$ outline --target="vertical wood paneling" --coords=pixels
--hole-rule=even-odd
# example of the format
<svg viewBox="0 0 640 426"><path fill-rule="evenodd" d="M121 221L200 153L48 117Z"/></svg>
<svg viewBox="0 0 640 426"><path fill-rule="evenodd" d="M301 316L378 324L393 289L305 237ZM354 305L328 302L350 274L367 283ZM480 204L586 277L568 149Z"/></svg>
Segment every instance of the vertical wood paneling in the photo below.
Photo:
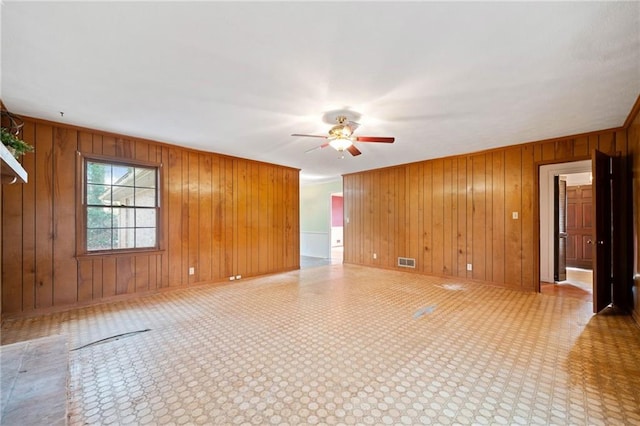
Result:
<svg viewBox="0 0 640 426"><path fill-rule="evenodd" d="M491 237L493 250L492 268L493 282L503 284L505 279L505 224L506 220L505 201L505 176L504 151L497 151L492 154L492 179L493 183L492 188L493 233Z"/></svg>
<svg viewBox="0 0 640 426"><path fill-rule="evenodd" d="M455 241L456 251L455 255L456 261L456 271L455 275L460 276L467 276L466 266L468 252L467 249L467 243L469 234L467 227L467 215L468 217L467 201L469 193L467 187L467 157L458 157L458 163L457 186L456 190L457 194L457 231Z"/></svg>
<svg viewBox="0 0 640 426"><path fill-rule="evenodd" d="M116 138L114 136L108 135L104 135L102 138L102 154L106 156L117 156L116 142Z"/></svg>
<svg viewBox="0 0 640 426"><path fill-rule="evenodd" d="M36 197L35 226L35 233L37 237L36 246L36 284L35 309L47 308L53 306L53 170L53 130L50 125L42 124L36 124L36 149L34 154L36 162L36 172L34 177Z"/></svg>
<svg viewBox="0 0 640 426"><path fill-rule="evenodd" d="M428 273L434 273L433 260L433 253L434 249L433 238L433 210L434 202L432 197L433 187L433 162L422 164L422 178L421 187L423 207L422 228L422 240L420 243L420 248L423 254L423 272Z"/></svg>
<svg viewBox="0 0 640 426"><path fill-rule="evenodd" d="M351 218L360 233L358 235L364 235L364 252L358 254L358 262L367 263L372 259L372 254L376 249L373 244L373 231L375 222L374 219L375 215L374 206L376 201L377 193L373 185L373 181L375 174L372 173L357 177L361 186L357 187L362 189L362 191L355 191L360 201L362 216L355 215ZM372 194L367 198L365 194Z"/></svg>
<svg viewBox="0 0 640 426"><path fill-rule="evenodd" d="M466 277L471 278L473 277L473 271L466 271L466 264L473 264L474 248L473 250L474 232L473 222L474 218L474 204L475 190L473 184L473 157L468 157L466 160L466 178L464 191L465 195L466 207L465 217L466 221L466 236L464 240L465 254L462 260L462 264L465 269Z"/></svg>
<svg viewBox="0 0 640 426"><path fill-rule="evenodd" d="M269 208L269 195L268 191L269 181L269 166L262 164L259 169L259 179L260 183L258 196L260 214L258 219L259 225L259 247L268 247L269 234L268 236L269 220L268 215L266 214ZM258 270L260 275L261 274L268 270L268 254L264 252L259 255Z"/></svg>
<svg viewBox="0 0 640 426"><path fill-rule="evenodd" d="M91 133L92 137L92 151L88 149L86 152L92 152L95 154L103 154L103 135L96 133Z"/></svg>
<svg viewBox="0 0 640 426"><path fill-rule="evenodd" d="M300 184L299 179L299 172L291 169L283 169L285 179L283 183L284 187L282 189L284 200L281 219L284 227L284 233L285 237L282 244L284 263L286 269L298 269L300 266L300 238L299 223L300 205L299 190L292 191L291 188L299 188Z"/></svg>
<svg viewBox="0 0 640 426"><path fill-rule="evenodd" d="M451 275L453 271L452 263L453 265L452 255L454 250L452 241L456 232L453 223L453 218L457 217L454 205L452 200L454 196L453 171L453 160L450 158L444 160L444 167L443 198L443 245L443 262L442 273L445 275Z"/></svg>
<svg viewBox="0 0 640 426"><path fill-rule="evenodd" d="M22 265L23 249L23 213L22 209L23 203L23 186L19 184L12 185L3 185L3 203L2 244L3 265L2 270L2 313L12 312L17 309L21 311L23 304L23 269Z"/></svg>
<svg viewBox="0 0 640 426"><path fill-rule="evenodd" d="M423 226L423 218L424 212L422 164L418 163L414 163L407 167L406 190L406 201L408 204L407 219L406 226L413 231L408 234L408 249L405 256L416 259L416 268L424 273L424 266L423 251L421 247L421 243L424 237L422 234Z"/></svg>
<svg viewBox="0 0 640 426"><path fill-rule="evenodd" d="M135 270L134 274L135 278L135 292L144 292L149 290L150 264L150 260L148 255L140 255L135 257Z"/></svg>
<svg viewBox="0 0 640 426"><path fill-rule="evenodd" d="M97 300L101 299L103 296L103 259L98 258L96 259L91 259L92 269L92 299Z"/></svg>
<svg viewBox="0 0 640 426"><path fill-rule="evenodd" d="M223 221L224 207L222 194L224 189L223 171L224 159L217 157L212 157L212 168L212 234L212 280L220 279L225 276L223 267L224 263L223 251L224 243L224 234Z"/></svg>
<svg viewBox="0 0 640 426"><path fill-rule="evenodd" d="M53 150L53 238L54 242L53 261L53 284L54 306L67 305L75 303L78 297L77 272L77 262L75 258L76 243L75 239L76 225L74 220L76 209L75 191L70 188L75 188L76 172L77 131L57 127L54 131Z"/></svg>
<svg viewBox="0 0 640 426"><path fill-rule="evenodd" d="M380 207L381 213L381 218L379 231L381 236L381 242L378 256L380 260L380 264L385 267L389 267L389 258L390 256L389 243L392 238L393 229L389 229L390 221L390 196L389 196L393 189L391 186L393 182L391 181L389 170L385 169L380 171L379 175L380 183L380 195L381 203Z"/></svg>
<svg viewBox="0 0 640 426"><path fill-rule="evenodd" d="M36 257L32 254L36 253L35 214L36 205L35 188L33 182L34 176L32 173L29 177L29 183L22 186L22 248L23 252L31 255L22 255L22 297L23 295L22 307L23 311L27 312L35 309L36 267ZM26 120L23 130L23 136L24 140L33 145L35 144L35 123ZM25 155L22 159L22 164L25 170L35 171L35 155Z"/></svg>
<svg viewBox="0 0 640 426"><path fill-rule="evenodd" d="M628 138L626 130L619 130L614 135L614 146L615 144L614 153L629 153L628 144Z"/></svg>
<svg viewBox="0 0 640 426"><path fill-rule="evenodd" d="M492 154L484 154L485 172L485 218L484 235L483 235L485 243L483 253L485 260L485 266L484 277L481 279L491 282L493 281L493 263L494 257L493 238L494 234L493 209L494 202L493 201L493 158Z"/></svg>
<svg viewBox="0 0 640 426"><path fill-rule="evenodd" d="M200 154L198 158L199 177L198 180L199 200L198 204L199 212L199 220L196 232L199 239L198 243L197 258L197 266L196 275L199 281L209 281L213 280L212 269L213 253L212 249L213 227L212 219L213 215L212 208L212 167L211 156Z"/></svg>
<svg viewBox="0 0 640 426"><path fill-rule="evenodd" d="M472 192L471 211L468 215L472 222L471 229L472 227L472 255L468 258L468 262L472 264L473 269L469 276L475 279L486 280L486 260L490 255L491 252L486 252L485 243L487 239L486 220L487 209L486 202L486 155L473 156L470 162L472 165Z"/></svg>
<svg viewBox="0 0 640 426"><path fill-rule="evenodd" d="M614 133L609 132L602 134L598 135L598 149L601 151L610 155L615 155Z"/></svg>
<svg viewBox="0 0 640 426"><path fill-rule="evenodd" d="M588 137L584 137L575 138L573 146L573 155L576 157L580 157L582 156L587 157L589 154L589 148Z"/></svg>
<svg viewBox="0 0 640 426"><path fill-rule="evenodd" d="M199 234L208 232L207 227L200 229L200 208L201 204L199 155L194 152L190 152L188 158L188 206L187 210L188 224L188 252L187 263L185 267L187 274L186 282L192 284L200 281L199 277L200 273L200 267L198 262L200 249L199 245L200 239ZM190 275L189 269L194 267L194 275ZM207 191L203 187L202 191Z"/></svg>
<svg viewBox="0 0 640 426"><path fill-rule="evenodd" d="M396 268L395 257L408 254L418 260L415 272L473 278L512 288L535 292L539 245L537 239L537 166L542 163L581 160L594 148L627 153L626 135L619 131L525 144L473 154L450 157L346 175L344 179L345 204L356 223L348 226L345 236L348 248L345 262ZM355 206L362 200L364 207L359 215ZM369 259L372 252L378 252L379 260ZM472 272L466 270L467 262L472 264Z"/></svg>
<svg viewBox="0 0 640 426"><path fill-rule="evenodd" d="M149 258L148 273L148 277L142 279L146 279L148 283L148 290L155 290L159 288L159 281L160 271L159 267L160 263L159 261L160 255L150 255Z"/></svg>
<svg viewBox="0 0 640 426"><path fill-rule="evenodd" d="M23 157L23 164L29 175L29 184L6 186L2 194L2 249L2 314L12 314L48 308L65 307L120 295L130 295L166 287L175 287L226 280L232 275L249 276L299 268L299 179L297 170L253 161L200 152L83 129L26 119L23 138L35 146L35 153ZM74 188L80 176L76 152L158 163L161 183L159 252L76 257L76 213L80 200ZM189 275L189 267L195 267L195 275Z"/></svg>
<svg viewBox="0 0 640 426"><path fill-rule="evenodd" d="M277 238L276 236L277 228L277 219L275 216L277 208L276 204L283 201L278 199L278 186L280 177L274 167L268 166L269 179L269 183L267 186L268 193L267 198L273 200L273 204L269 207L265 213L267 217L268 229L266 233L267 235L267 246L276 247L274 244ZM275 258L276 256L276 250L272 250L267 255L267 270L274 270L276 266Z"/></svg>
<svg viewBox="0 0 640 426"><path fill-rule="evenodd" d="M259 239L261 231L260 226L260 218L262 213L260 207L260 166L257 164L251 164L251 191L252 195L250 199L251 205L251 230L249 236L250 240L249 244L250 248L250 275L256 275L260 274L260 265L259 261L260 257L260 247L261 247Z"/></svg>
<svg viewBox="0 0 640 426"><path fill-rule="evenodd" d="M573 157L573 153L574 139L566 139L557 142L556 147L555 159L558 160L565 159L569 159Z"/></svg>
<svg viewBox="0 0 640 426"><path fill-rule="evenodd" d="M236 221L235 228L238 232L236 234L236 264L233 273L238 274L247 275L247 212L248 214L247 203L249 194L247 194L247 166L246 162L238 160L236 163L234 180L237 184L236 192L234 190L235 197L234 204L236 207L236 215L234 219Z"/></svg>
<svg viewBox="0 0 640 426"><path fill-rule="evenodd" d="M505 206L506 210L505 233L505 284L509 287L520 288L521 284L522 260L522 206L521 200L522 194L522 171L521 148L516 147L505 150ZM515 219L511 215L516 212L519 218Z"/></svg>
<svg viewBox="0 0 640 426"><path fill-rule="evenodd" d="M135 265L135 257L126 256L128 257L116 257L116 294L121 295L135 292L135 277L134 273Z"/></svg>
<svg viewBox="0 0 640 426"><path fill-rule="evenodd" d="M187 151L182 151L181 158L181 209L179 214L181 218L181 227L179 236L180 246L180 255L181 265L175 265L179 270L176 274L179 278L175 286L181 286L189 283L190 249L190 215L191 205L189 201L190 186L190 173L189 162L191 153Z"/></svg>
<svg viewBox="0 0 640 426"><path fill-rule="evenodd" d="M137 160L146 161L150 161L149 148L149 143L142 141L137 141L133 147L134 154L133 158ZM151 160L155 161L155 157Z"/></svg>
<svg viewBox="0 0 640 426"><path fill-rule="evenodd" d="M381 194L382 190L380 182L380 173L373 172L368 182L370 194L372 194L371 209L370 217L371 223L369 226L369 230L371 237L371 251L365 254L364 263L371 263L380 266L381 252L382 250L381 243L377 237L380 233L380 223L382 219L382 212L381 207L382 203ZM372 253L376 253L377 258L373 259Z"/></svg>
<svg viewBox="0 0 640 426"><path fill-rule="evenodd" d="M439 275L446 273L445 267L444 248L445 235L444 210L444 162L441 158L432 162L432 185L431 204L427 207L432 209L432 244L430 250L432 254L432 273Z"/></svg>
<svg viewBox="0 0 640 426"><path fill-rule="evenodd" d="M630 116L630 125L626 131L627 147L631 165L632 184L633 231L634 242L640 240L640 141L640 114L636 113L635 118ZM634 305L632 313L636 323L640 323L640 252L637 246L634 249L633 265L634 264L633 272L634 276L633 283Z"/></svg>
<svg viewBox="0 0 640 426"><path fill-rule="evenodd" d="M598 141L599 137L597 134L593 134L588 136L588 151L591 156L591 152L595 149L600 149Z"/></svg>
<svg viewBox="0 0 640 426"><path fill-rule="evenodd" d="M164 251L160 259L160 274L157 286L159 288L169 287L170 279L170 258L169 241L170 231L169 233L170 213L169 209L170 191L171 185L169 181L170 158L169 149L163 146L159 151L161 163L160 171L161 193L160 197L161 215L161 224L163 232L160 233L159 247Z"/></svg>
<svg viewBox="0 0 640 426"><path fill-rule="evenodd" d="M106 257L102 259L102 285L103 297L109 297L113 296L117 294L117 287L116 276L117 272L116 263L116 258L112 257Z"/></svg>
<svg viewBox="0 0 640 426"><path fill-rule="evenodd" d="M238 267L236 261L237 255L236 251L237 243L234 230L237 229L236 212L236 208L234 202L234 178L233 174L234 164L234 160L227 158L224 161L224 171L222 172L224 181L224 186L222 190L222 195L224 199L224 212L222 217L224 234L224 240L222 253L224 257L223 277L228 277L235 274L234 268Z"/></svg>
<svg viewBox="0 0 640 426"><path fill-rule="evenodd" d="M542 160L544 161L548 161L555 160L556 148L556 143L552 141L548 142L546 142L541 144L542 150Z"/></svg>
<svg viewBox="0 0 640 426"><path fill-rule="evenodd" d="M89 259L85 259L78 262L78 302L84 302L91 301L93 297L93 261Z"/></svg>
<svg viewBox="0 0 640 426"><path fill-rule="evenodd" d="M535 223L534 209L538 207L534 205L534 196L536 189L534 174L533 146L529 145L522 146L521 164L522 178L521 201L521 229L522 271L521 286L523 290L535 291L538 287L534 281L535 272L536 258L538 252L535 248L534 236L536 233L533 226L529 226Z"/></svg>
<svg viewBox="0 0 640 426"><path fill-rule="evenodd" d="M182 222L183 218L182 205L182 178L183 174L182 169L182 159L181 152L177 149L171 147L168 151L168 179L165 184L168 188L169 195L165 212L168 217L167 240L167 245L169 269L169 274L168 278L170 286L180 285L182 281L181 276L183 255L182 250L183 229Z"/></svg>
<svg viewBox="0 0 640 426"><path fill-rule="evenodd" d="M398 168L394 169L396 181L395 206L394 211L396 212L395 217L394 224L396 231L395 245L396 249L392 254L392 262L397 265L397 254L406 257L408 256L408 244L406 231L407 227L406 214L406 173L404 168Z"/></svg>

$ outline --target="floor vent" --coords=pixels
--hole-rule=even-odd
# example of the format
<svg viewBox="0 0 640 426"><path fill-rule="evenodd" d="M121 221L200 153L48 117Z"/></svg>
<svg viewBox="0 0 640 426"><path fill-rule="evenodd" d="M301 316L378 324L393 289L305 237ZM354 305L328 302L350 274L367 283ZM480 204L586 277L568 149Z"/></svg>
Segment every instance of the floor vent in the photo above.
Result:
<svg viewBox="0 0 640 426"><path fill-rule="evenodd" d="M398 257L398 266L400 267L415 268L415 259L411 258Z"/></svg>

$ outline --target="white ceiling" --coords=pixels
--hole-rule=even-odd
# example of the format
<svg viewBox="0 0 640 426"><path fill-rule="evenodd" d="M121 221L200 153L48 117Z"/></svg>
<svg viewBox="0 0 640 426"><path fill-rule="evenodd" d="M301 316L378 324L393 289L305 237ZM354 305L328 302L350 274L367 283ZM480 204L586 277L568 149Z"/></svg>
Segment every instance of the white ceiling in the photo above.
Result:
<svg viewBox="0 0 640 426"><path fill-rule="evenodd" d="M621 126L640 92L640 2L485 3L379 2L119 2L90 3L69 2L16 2L4 0L1 7L2 36L1 97L10 110L16 113L299 168L304 181L331 179L341 174L530 141ZM331 126L321 121L325 111L347 107L363 114L356 135L396 136L396 144L357 144L363 155L341 159L330 147L304 154L323 140L291 137L291 133L325 133Z"/></svg>

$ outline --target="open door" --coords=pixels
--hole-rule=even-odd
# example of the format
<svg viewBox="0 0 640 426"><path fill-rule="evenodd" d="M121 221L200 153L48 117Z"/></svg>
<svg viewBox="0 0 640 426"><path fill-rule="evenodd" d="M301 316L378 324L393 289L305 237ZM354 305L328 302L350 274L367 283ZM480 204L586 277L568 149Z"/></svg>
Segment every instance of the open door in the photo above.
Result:
<svg viewBox="0 0 640 426"><path fill-rule="evenodd" d="M567 202L566 193L566 180L560 180L560 176L554 176L554 243L555 247L554 266L554 282L566 281L566 250L567 246L566 211Z"/></svg>
<svg viewBox="0 0 640 426"><path fill-rule="evenodd" d="M595 149L592 156L593 194L593 216L595 227L595 234L593 240L593 313L599 312L612 303L612 216L611 212L612 206L611 175L611 157Z"/></svg>

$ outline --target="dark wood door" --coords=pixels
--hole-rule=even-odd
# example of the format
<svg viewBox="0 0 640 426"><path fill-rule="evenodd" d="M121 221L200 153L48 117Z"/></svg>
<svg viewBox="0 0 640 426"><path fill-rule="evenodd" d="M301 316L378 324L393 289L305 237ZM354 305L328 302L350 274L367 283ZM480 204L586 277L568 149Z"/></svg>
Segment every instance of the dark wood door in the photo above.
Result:
<svg viewBox="0 0 640 426"><path fill-rule="evenodd" d="M612 252L611 248L612 232L612 220L611 209L612 205L611 180L611 157L595 149L592 156L593 194L593 216L595 227L594 236L593 287L593 309L594 313L600 312L612 302Z"/></svg>
<svg viewBox="0 0 640 426"><path fill-rule="evenodd" d="M566 222L566 207L567 203L566 194L566 181L559 179L559 176L554 176L554 244L555 248L554 265L554 279L556 282L566 280L566 245L567 241Z"/></svg>
<svg viewBox="0 0 640 426"><path fill-rule="evenodd" d="M592 269L593 254L593 220L592 185L567 186L567 254L566 258L567 266L588 269Z"/></svg>

